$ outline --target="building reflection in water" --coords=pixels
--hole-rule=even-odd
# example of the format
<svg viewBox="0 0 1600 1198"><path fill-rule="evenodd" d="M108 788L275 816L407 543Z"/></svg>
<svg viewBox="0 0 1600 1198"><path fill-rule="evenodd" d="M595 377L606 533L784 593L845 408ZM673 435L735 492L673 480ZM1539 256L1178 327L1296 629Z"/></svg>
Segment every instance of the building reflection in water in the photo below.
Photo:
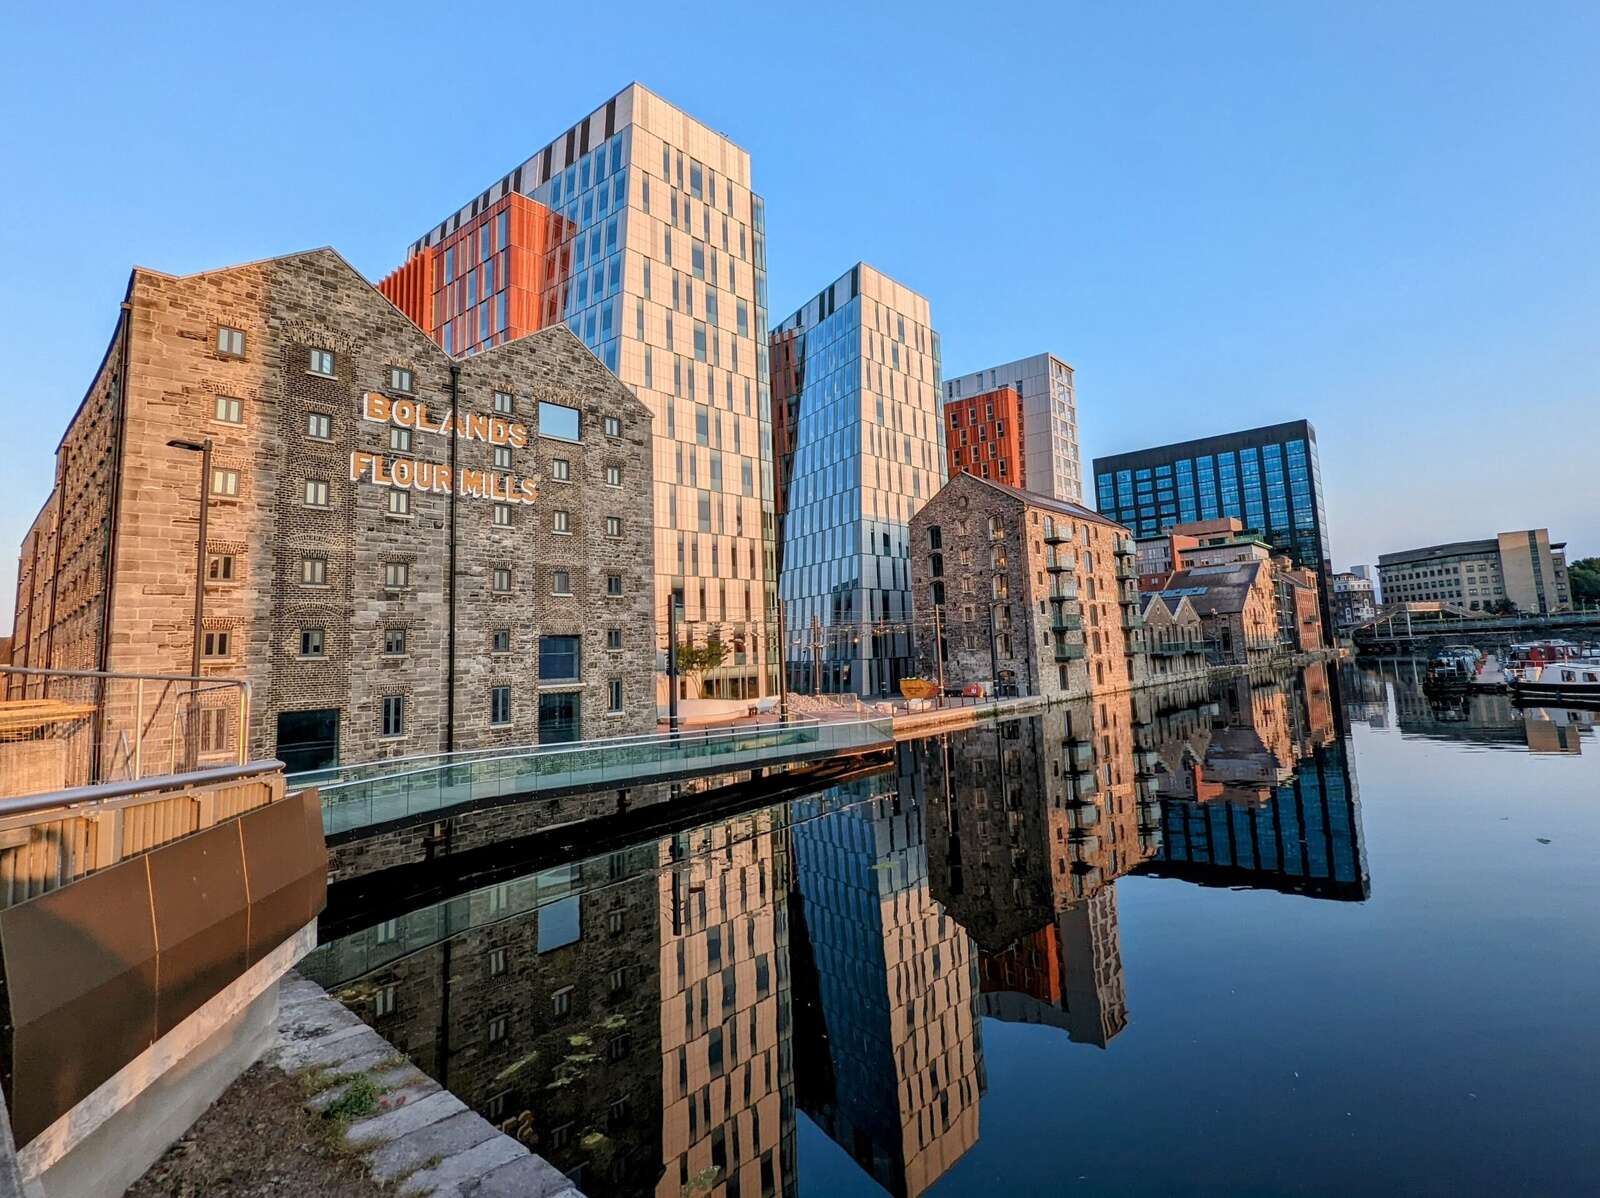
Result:
<svg viewBox="0 0 1600 1198"><path fill-rule="evenodd" d="M800 1107L884 1189L898 1198L915 1198L946 1172L979 1138L979 1099L986 1086L978 1027L977 970L972 937L934 898L929 885L926 796L913 754L901 747L894 775L856 784L847 793L834 792L831 812L809 799L795 804L795 875L796 1001L797 1088Z"/></svg>
<svg viewBox="0 0 1600 1198"><path fill-rule="evenodd" d="M1349 669L1345 676L1370 700L1345 708L1352 720L1360 719L1374 727L1387 726L1371 717L1373 709L1380 709L1386 717L1392 703L1397 726L1403 734L1422 738L1463 742L1490 748L1528 751L1533 753L1582 754L1584 740L1594 740L1596 712L1553 708L1518 708L1504 692L1430 693L1423 687L1426 661L1409 658L1378 658Z"/></svg>
<svg viewBox="0 0 1600 1198"><path fill-rule="evenodd" d="M1187 718L1170 735L1164 713L1157 712L1141 732L1141 747L1155 754L1146 784L1161 806L1161 848L1142 873L1212 885L1260 887L1346 900L1363 900L1370 894L1357 786L1346 738L1335 722L1334 681L1323 664L1303 670L1297 684L1252 685L1243 677L1222 685L1216 693L1210 727L1195 728Z"/></svg>
<svg viewBox="0 0 1600 1198"><path fill-rule="evenodd" d="M436 902L322 946L303 966L433 1077L592 1192L679 1198L775 1198L799 1193L795 1112L803 1111L890 1195L923 1194L978 1142L985 1073L981 1017L1056 1027L1071 1041L1105 1048L1130 1025L1114 883L1129 872L1354 900L1368 893L1357 789L1337 716L1339 688L1324 670L1279 682L1147 691L1057 706L1042 714L899 745L892 764L808 797Z"/></svg>
<svg viewBox="0 0 1600 1198"><path fill-rule="evenodd" d="M663 1141L665 1168L656 1191L662 1198L689 1193L770 1195L795 1191L795 1142L788 908L790 850L787 812L778 808L677 835L662 845L660 954Z"/></svg>
<svg viewBox="0 0 1600 1198"><path fill-rule="evenodd" d="M1139 801L1131 697L1125 694L1049 708L1042 715L912 744L936 817L930 820L930 868L934 893L978 941L982 1013L1006 1021L1048 1024L1064 1029L1073 1040L1104 1046L1126 1025L1128 1017L1112 881L1150 857L1156 846L1156 812Z"/></svg>

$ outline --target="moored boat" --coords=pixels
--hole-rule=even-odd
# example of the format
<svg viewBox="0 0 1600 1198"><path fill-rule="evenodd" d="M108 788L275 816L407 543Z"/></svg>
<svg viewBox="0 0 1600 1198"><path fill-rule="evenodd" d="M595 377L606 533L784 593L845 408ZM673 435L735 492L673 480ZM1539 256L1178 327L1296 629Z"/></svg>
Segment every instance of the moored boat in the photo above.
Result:
<svg viewBox="0 0 1600 1198"><path fill-rule="evenodd" d="M1507 681L1515 701L1547 704L1553 701L1563 706L1575 704L1600 704L1600 663L1574 659L1548 662L1507 671Z"/></svg>

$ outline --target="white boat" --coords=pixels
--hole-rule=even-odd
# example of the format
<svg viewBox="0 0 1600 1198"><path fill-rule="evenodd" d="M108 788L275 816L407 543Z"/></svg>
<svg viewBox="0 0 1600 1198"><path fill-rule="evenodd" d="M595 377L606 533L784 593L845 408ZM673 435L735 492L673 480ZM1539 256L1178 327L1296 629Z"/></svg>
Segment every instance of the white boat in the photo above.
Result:
<svg viewBox="0 0 1600 1198"><path fill-rule="evenodd" d="M1574 702L1600 703L1600 663L1573 659L1543 663L1507 671L1507 682L1515 699L1532 703L1546 703L1554 701L1560 706Z"/></svg>

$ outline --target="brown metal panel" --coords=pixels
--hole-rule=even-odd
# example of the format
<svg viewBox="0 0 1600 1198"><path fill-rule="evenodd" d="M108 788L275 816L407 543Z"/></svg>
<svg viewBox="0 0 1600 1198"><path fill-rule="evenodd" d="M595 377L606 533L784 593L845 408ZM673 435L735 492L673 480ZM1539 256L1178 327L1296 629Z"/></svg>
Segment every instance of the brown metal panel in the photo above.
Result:
<svg viewBox="0 0 1600 1198"><path fill-rule="evenodd" d="M327 852L323 836L319 791L312 788L241 816L237 826L242 838L250 901L249 963L254 963L318 915L326 904Z"/></svg>
<svg viewBox="0 0 1600 1198"><path fill-rule="evenodd" d="M17 1143L25 1144L156 1040L156 949L146 862L141 857L0 912L0 947L3 951L12 1028L10 1067L12 1120Z"/></svg>
<svg viewBox="0 0 1600 1198"><path fill-rule="evenodd" d="M236 827L226 822L151 851L148 856L159 955L157 1033L162 1036L240 976L247 965L248 903L243 856Z"/></svg>

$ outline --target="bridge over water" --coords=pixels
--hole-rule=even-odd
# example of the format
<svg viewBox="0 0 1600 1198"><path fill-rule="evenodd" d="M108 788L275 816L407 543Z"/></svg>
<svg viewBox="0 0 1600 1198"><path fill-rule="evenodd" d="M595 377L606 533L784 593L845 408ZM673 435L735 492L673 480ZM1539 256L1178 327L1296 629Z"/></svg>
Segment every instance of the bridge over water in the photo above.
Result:
<svg viewBox="0 0 1600 1198"><path fill-rule="evenodd" d="M1430 641L1456 641L1489 638L1504 640L1562 637L1584 639L1600 634L1600 611L1487 617L1458 617L1446 612L1414 612L1402 610L1390 613L1357 628L1352 635L1358 650L1378 652L1411 651Z"/></svg>
<svg viewBox="0 0 1600 1198"><path fill-rule="evenodd" d="M668 781L709 773L758 768L862 753L894 745L893 720L886 718L838 722L807 720L587 741L395 758L289 776L290 790L317 787L321 796L324 833L330 837L420 819L490 801L626 786L631 783Z"/></svg>

